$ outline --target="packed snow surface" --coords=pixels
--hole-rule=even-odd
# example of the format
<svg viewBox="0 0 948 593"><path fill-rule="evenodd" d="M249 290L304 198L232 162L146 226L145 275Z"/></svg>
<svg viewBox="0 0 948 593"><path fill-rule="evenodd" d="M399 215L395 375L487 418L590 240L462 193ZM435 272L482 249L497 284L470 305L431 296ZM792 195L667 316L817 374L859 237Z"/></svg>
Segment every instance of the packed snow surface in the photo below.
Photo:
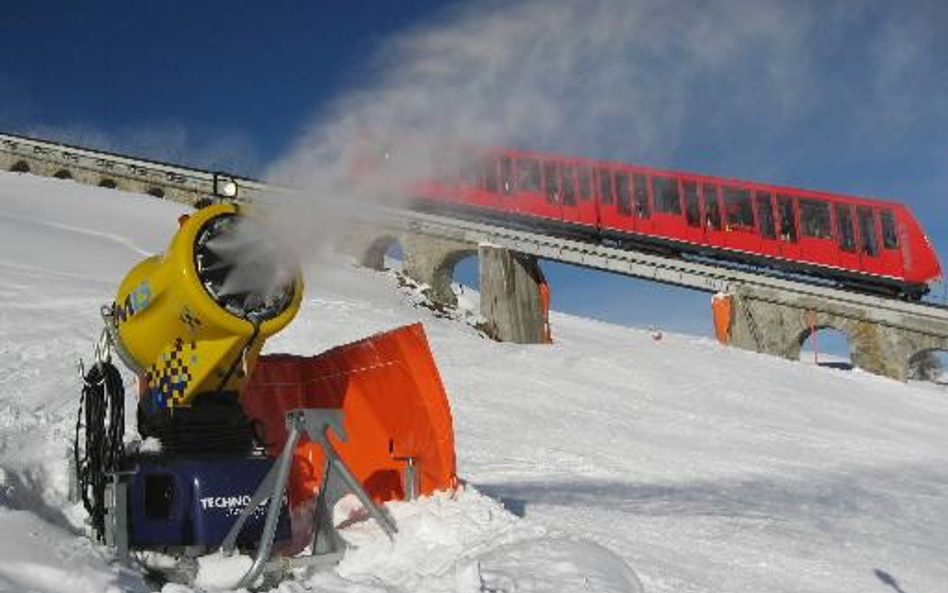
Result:
<svg viewBox="0 0 948 593"><path fill-rule="evenodd" d="M308 265L305 304L295 323L268 343L268 350L309 354L409 322L423 321L452 403L460 473L469 486L415 502L388 505L401 530L392 544L368 522L348 528L346 538L357 545L333 571L300 574L278 586L280 592L433 592L635 591L664 592L936 592L948 590L948 393L941 387L903 384L856 371L844 372L723 348L708 339L631 329L554 313L554 346L495 344L467 325L417 306L417 295L400 288L393 274L360 269L338 256L319 255ZM134 571L118 569L109 551L90 541L81 506L68 503L68 456L78 402L77 359L89 359L100 328L99 306L110 301L122 276L139 258L165 248L185 207L152 198L24 175L0 174L0 591L69 592L146 591L153 587ZM212 556L204 561L207 588L227 585L228 568ZM186 586L165 584L166 593L192 591ZM462 301L477 302L469 290Z"/></svg>

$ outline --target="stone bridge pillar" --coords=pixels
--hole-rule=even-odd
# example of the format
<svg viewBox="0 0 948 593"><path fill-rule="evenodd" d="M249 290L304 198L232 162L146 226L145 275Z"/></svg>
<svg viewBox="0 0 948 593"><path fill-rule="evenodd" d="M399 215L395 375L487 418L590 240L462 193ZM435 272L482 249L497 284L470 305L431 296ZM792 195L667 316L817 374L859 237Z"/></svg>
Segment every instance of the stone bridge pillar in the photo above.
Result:
<svg viewBox="0 0 948 593"><path fill-rule="evenodd" d="M814 297L785 295L770 289L740 287L733 293L734 303L730 329L731 345L798 361L802 346L813 330L832 328L843 332L849 340L854 366L869 372L904 381L908 376L910 360L926 350L948 350L948 323L943 327L920 326L906 317L893 312L880 321L865 321L869 317L856 305L830 303Z"/></svg>
<svg viewBox="0 0 948 593"><path fill-rule="evenodd" d="M510 252L504 248L483 244L479 246L480 300L481 313L487 320L489 335L500 341L528 344L544 343L546 339L545 330L546 317L540 292L540 284L544 280L535 257Z"/></svg>

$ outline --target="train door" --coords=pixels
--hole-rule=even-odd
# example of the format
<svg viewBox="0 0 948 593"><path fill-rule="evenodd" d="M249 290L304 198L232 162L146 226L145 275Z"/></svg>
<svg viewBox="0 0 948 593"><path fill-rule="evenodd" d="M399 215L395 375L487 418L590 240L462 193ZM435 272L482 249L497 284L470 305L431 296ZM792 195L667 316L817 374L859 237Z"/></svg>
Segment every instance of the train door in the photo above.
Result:
<svg viewBox="0 0 948 593"><path fill-rule="evenodd" d="M561 209L564 222L592 229L596 226L597 221L595 204L592 198L592 185L591 172L588 167L571 164L564 164L561 168Z"/></svg>
<svg viewBox="0 0 948 593"><path fill-rule="evenodd" d="M898 276L903 275L901 257L897 250L884 249L878 217L874 208L870 206L856 206L856 219L859 236L860 249L862 257L862 269L866 272L879 275Z"/></svg>
<svg viewBox="0 0 948 593"><path fill-rule="evenodd" d="M648 179L646 175L641 173L632 173L633 200L632 206L635 219L635 227L638 232L644 234L651 235L655 233L654 225L652 217L654 211L653 207L654 201L653 197L650 193Z"/></svg>
<svg viewBox="0 0 948 593"><path fill-rule="evenodd" d="M839 251L833 238L832 221L832 215L830 204L824 200L809 198L799 198L799 204L801 231L800 235L801 258L812 263L837 266L839 261Z"/></svg>
<svg viewBox="0 0 948 593"><path fill-rule="evenodd" d="M684 238L685 232L685 226L683 214L682 197L678 179L670 176L652 175L651 179L652 191L655 206L652 218L652 230L658 236L674 240Z"/></svg>
<svg viewBox="0 0 948 593"><path fill-rule="evenodd" d="M481 159L480 187L481 191L477 192L476 204L490 209L504 211L508 206L506 197L500 190L500 159L493 155L487 155Z"/></svg>
<svg viewBox="0 0 948 593"><path fill-rule="evenodd" d="M713 247L722 248L727 247L726 243L727 233L724 227L724 223L718 186L710 183L703 183L701 188L704 213L704 231L705 243Z"/></svg>
<svg viewBox="0 0 948 593"><path fill-rule="evenodd" d="M725 186L721 189L723 194L724 218L725 228L727 232L725 240L726 247L733 250L757 253L760 249L760 239L755 221L751 190L732 186Z"/></svg>
<svg viewBox="0 0 948 593"><path fill-rule="evenodd" d="M882 239L882 256L885 261L888 268L898 272L893 274L903 278L906 273L905 266L906 262L903 258L904 251L900 248L900 234L897 230L896 224L896 220L892 211L888 209L877 210L880 220Z"/></svg>
<svg viewBox="0 0 948 593"><path fill-rule="evenodd" d="M594 172L595 201L597 205L598 216L600 228L609 231L618 231L622 229L622 219L619 215L614 189L614 175L612 170L604 168L596 168Z"/></svg>
<svg viewBox="0 0 948 593"><path fill-rule="evenodd" d="M499 171L500 175L499 186L499 204L498 208L504 211L516 214L518 211L519 205L516 199L516 178L514 164L514 158L509 155L503 155L499 160Z"/></svg>
<svg viewBox="0 0 948 593"><path fill-rule="evenodd" d="M682 238L690 243L699 245L704 243L704 231L702 223L702 211L698 191L698 182L691 180L681 180L681 191L683 199L684 211L684 225L682 229Z"/></svg>
<svg viewBox="0 0 948 593"><path fill-rule="evenodd" d="M483 180L482 178L483 172L480 167L477 156L469 152L465 152L461 154L459 162L457 163L458 178L456 195L461 205L470 205L483 206L481 198Z"/></svg>
<svg viewBox="0 0 948 593"><path fill-rule="evenodd" d="M616 215L616 227L625 232L637 232L638 229L633 218L634 209L631 174L627 171L615 171L613 177L613 183L616 201L615 209Z"/></svg>
<svg viewBox="0 0 948 593"><path fill-rule="evenodd" d="M560 166L558 162L550 160L542 162L543 187L543 193L546 204L545 212L545 216L558 221L562 221L563 217L562 205L563 197L563 190L561 186L560 171Z"/></svg>
<svg viewBox="0 0 948 593"><path fill-rule="evenodd" d="M782 255L781 250L781 243L777 235L777 229L773 197L769 190L755 190L754 195L754 204L758 226L760 243L760 252L771 258L778 258Z"/></svg>
<svg viewBox="0 0 948 593"><path fill-rule="evenodd" d="M782 194L777 194L777 212L778 234L780 245L780 256L786 260L797 261L801 258L801 249L799 241L799 218L796 204L796 200L793 196Z"/></svg>
<svg viewBox="0 0 948 593"><path fill-rule="evenodd" d="M851 204L836 203L833 205L835 212L836 234L837 243L839 250L839 266L851 270L858 270L862 268L861 257L857 249L853 210Z"/></svg>

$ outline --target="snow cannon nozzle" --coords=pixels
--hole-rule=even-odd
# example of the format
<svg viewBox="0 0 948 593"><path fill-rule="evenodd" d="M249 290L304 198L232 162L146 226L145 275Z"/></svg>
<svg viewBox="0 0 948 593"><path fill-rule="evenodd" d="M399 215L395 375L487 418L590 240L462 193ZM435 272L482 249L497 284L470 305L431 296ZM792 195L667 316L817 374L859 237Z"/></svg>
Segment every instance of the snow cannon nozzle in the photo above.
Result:
<svg viewBox="0 0 948 593"><path fill-rule="evenodd" d="M298 264L292 252L278 240L264 220L233 204L219 204L201 209L183 220L165 253L148 258L135 266L121 283L113 310L112 322L117 349L130 367L141 373L149 391L146 395L153 408L189 407L197 395L239 392L265 340L289 324L299 308L303 286Z"/></svg>

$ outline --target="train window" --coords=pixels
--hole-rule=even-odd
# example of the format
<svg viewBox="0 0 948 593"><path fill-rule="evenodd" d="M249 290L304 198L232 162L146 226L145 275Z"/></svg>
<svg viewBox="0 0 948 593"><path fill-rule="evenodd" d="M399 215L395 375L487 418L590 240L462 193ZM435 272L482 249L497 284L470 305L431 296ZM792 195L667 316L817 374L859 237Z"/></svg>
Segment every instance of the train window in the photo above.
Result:
<svg viewBox="0 0 948 593"><path fill-rule="evenodd" d="M723 190L725 211L728 228L736 227L754 229L754 221L753 208L751 202L749 190L729 187L724 187Z"/></svg>
<svg viewBox="0 0 948 593"><path fill-rule="evenodd" d="M888 210L883 210L881 213L881 218L883 238L883 246L887 249L894 249L898 248L898 237L894 217L892 211Z"/></svg>
<svg viewBox="0 0 948 593"><path fill-rule="evenodd" d="M841 250L849 252L855 252L856 247L851 206L844 204L835 204L837 228L837 239Z"/></svg>
<svg viewBox="0 0 948 593"><path fill-rule="evenodd" d="M617 199L618 210L621 215L632 216L632 211L631 188L629 174L625 173L616 173L615 178L615 184Z"/></svg>
<svg viewBox="0 0 948 593"><path fill-rule="evenodd" d="M530 159L518 159L517 164L517 171L518 175L517 190L527 192L537 192L540 188L540 173L539 164L536 160Z"/></svg>
<svg viewBox="0 0 948 593"><path fill-rule="evenodd" d="M566 165L561 169L562 181L562 188L563 204L566 205L571 206L576 204L576 192L575 188L576 178L576 170L574 166L570 165Z"/></svg>
<svg viewBox="0 0 948 593"><path fill-rule="evenodd" d="M503 157L500 162L501 166L501 186L504 194L511 194L513 190L513 165L512 160L508 157Z"/></svg>
<svg viewBox="0 0 948 593"><path fill-rule="evenodd" d="M584 166L579 169L579 196L582 201L588 201L592 196L592 180L591 178L592 174L590 170Z"/></svg>
<svg viewBox="0 0 948 593"><path fill-rule="evenodd" d="M613 203L613 181L611 171L600 169L596 171L599 181L599 191L601 203L605 205L609 205Z"/></svg>
<svg viewBox="0 0 948 593"><path fill-rule="evenodd" d="M857 215L860 232L862 236L862 246L865 253L870 256L876 256L879 252L879 246L877 237L874 212L871 207L861 206L857 208Z"/></svg>
<svg viewBox="0 0 948 593"><path fill-rule="evenodd" d="M683 181L685 201L685 207L686 221L689 226L696 227L701 227L701 217L697 189L697 183L692 181Z"/></svg>
<svg viewBox="0 0 948 593"><path fill-rule="evenodd" d="M778 208L780 219L780 236L784 241L795 242L797 241L796 221L794 211L794 197L786 195L778 195Z"/></svg>
<svg viewBox="0 0 948 593"><path fill-rule="evenodd" d="M702 187L703 196L705 201L707 224L710 229L715 230L721 230L722 226L721 216L719 207L717 186L706 184Z"/></svg>
<svg viewBox="0 0 948 593"><path fill-rule="evenodd" d="M555 204L559 203L560 193L558 167L557 162L543 162L544 184L546 199L549 204Z"/></svg>
<svg viewBox="0 0 948 593"><path fill-rule="evenodd" d="M801 229L804 236L819 238L831 238L832 234L830 219L831 221L829 204L823 201L808 199L800 199L799 203L800 205Z"/></svg>
<svg viewBox="0 0 948 593"><path fill-rule="evenodd" d="M681 215L681 203L678 185L678 180L674 178L660 177L652 177L653 191L655 198L657 211L661 213L676 214Z"/></svg>
<svg viewBox="0 0 948 593"><path fill-rule="evenodd" d="M776 231L774 223L773 210L770 192L756 191L757 212L761 237L769 239L776 239Z"/></svg>
<svg viewBox="0 0 948 593"><path fill-rule="evenodd" d="M648 218L650 215L650 209L647 184L647 180L645 176L640 174L634 174L634 189L635 197L636 215L641 218Z"/></svg>
<svg viewBox="0 0 948 593"><path fill-rule="evenodd" d="M494 159L488 159L483 165L483 170L485 185L485 189L490 192L497 193L499 188L497 173L497 161Z"/></svg>

